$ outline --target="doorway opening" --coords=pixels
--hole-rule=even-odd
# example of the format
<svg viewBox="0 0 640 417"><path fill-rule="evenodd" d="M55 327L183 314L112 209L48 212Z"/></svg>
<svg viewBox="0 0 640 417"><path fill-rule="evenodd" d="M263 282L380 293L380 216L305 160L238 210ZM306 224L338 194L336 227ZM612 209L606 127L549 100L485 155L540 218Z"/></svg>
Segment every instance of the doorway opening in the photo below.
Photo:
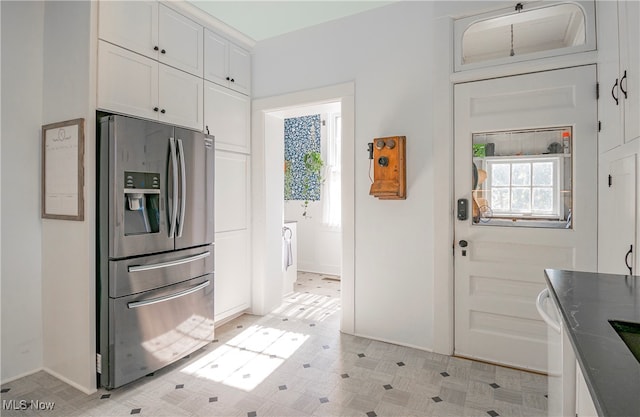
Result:
<svg viewBox="0 0 640 417"><path fill-rule="evenodd" d="M341 332L354 333L354 110L353 83L341 85L253 101L252 154L254 230L254 258L253 311L258 314L265 314L280 307L283 295L292 293L297 274L285 275L287 248L284 230L285 221L296 222L298 242L298 270L322 274L330 278L340 277L339 285L341 298ZM287 175L287 165L292 166L298 157L298 169L304 169L304 157L316 151L322 162L322 169L307 185L301 173ZM288 124L294 124L292 130L303 130L302 139L293 140L285 158L285 131ZM299 143L308 141L310 135L319 143L310 143L317 148L304 147ZM299 181L288 185L295 190L285 190L287 181ZM305 189L313 192L302 195Z"/></svg>

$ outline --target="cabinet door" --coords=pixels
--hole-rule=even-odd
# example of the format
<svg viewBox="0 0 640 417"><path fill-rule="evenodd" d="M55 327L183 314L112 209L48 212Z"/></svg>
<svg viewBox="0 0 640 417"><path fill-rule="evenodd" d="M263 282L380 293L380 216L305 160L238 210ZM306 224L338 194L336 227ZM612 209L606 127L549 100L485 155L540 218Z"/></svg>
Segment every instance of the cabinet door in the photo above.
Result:
<svg viewBox="0 0 640 417"><path fill-rule="evenodd" d="M603 171L601 175L600 196L598 265L598 272L622 274L630 274L624 262L627 261L630 266L634 265L634 252L625 258L632 245L635 253L636 247L636 153L613 161L608 162L606 155L602 157Z"/></svg>
<svg viewBox="0 0 640 417"><path fill-rule="evenodd" d="M251 81L250 76L251 61L249 52L233 44L231 44L229 48L229 72L230 82L229 87L241 93L249 95L250 91L250 85Z"/></svg>
<svg viewBox="0 0 640 417"><path fill-rule="evenodd" d="M151 119L158 119L158 112L153 110L158 104L158 63L150 59L116 46L100 41L98 55L98 81L97 108Z"/></svg>
<svg viewBox="0 0 640 417"><path fill-rule="evenodd" d="M159 43L160 53L158 56L161 62L190 73L199 77L203 77L203 27L182 15L163 5L160 5L159 12Z"/></svg>
<svg viewBox="0 0 640 417"><path fill-rule="evenodd" d="M623 1L619 3L620 19L620 76L622 80L621 88L626 92L626 96L623 91L624 103L624 139L628 142L640 137L640 27L638 23L640 20L640 2L636 1Z"/></svg>
<svg viewBox="0 0 640 417"><path fill-rule="evenodd" d="M214 314L216 323L250 307L250 297L251 293L249 231L244 230L216 233L215 249L216 261L215 269Z"/></svg>
<svg viewBox="0 0 640 417"><path fill-rule="evenodd" d="M203 127L203 79L159 63L159 99L160 115L159 120L164 122L192 128L201 131Z"/></svg>
<svg viewBox="0 0 640 417"><path fill-rule="evenodd" d="M157 59L158 53L154 49L158 44L158 3L154 1L99 1L99 38L152 58Z"/></svg>
<svg viewBox="0 0 640 417"><path fill-rule="evenodd" d="M248 229L249 180L249 176L250 160L248 155L224 151L216 149L215 168L215 228L216 232L223 232L237 230Z"/></svg>
<svg viewBox="0 0 640 417"><path fill-rule="evenodd" d="M576 361L576 417L597 417L598 414L587 386L579 364Z"/></svg>
<svg viewBox="0 0 640 417"><path fill-rule="evenodd" d="M600 98L598 102L598 117L601 124L601 129L598 135L599 153L603 153L618 146L623 143L622 132L622 115L619 85L619 68L618 33L616 29L618 25L618 7L617 2L608 2L597 2L598 10L598 80L600 87ZM618 98L617 103L614 97Z"/></svg>
<svg viewBox="0 0 640 417"><path fill-rule="evenodd" d="M205 110L205 131L215 136L216 148L245 153L250 153L250 102L249 97L205 80L204 106Z"/></svg>
<svg viewBox="0 0 640 417"><path fill-rule="evenodd" d="M229 42L224 38L205 28L205 39L204 44L205 52L204 79L217 83L221 85L228 86L228 64Z"/></svg>

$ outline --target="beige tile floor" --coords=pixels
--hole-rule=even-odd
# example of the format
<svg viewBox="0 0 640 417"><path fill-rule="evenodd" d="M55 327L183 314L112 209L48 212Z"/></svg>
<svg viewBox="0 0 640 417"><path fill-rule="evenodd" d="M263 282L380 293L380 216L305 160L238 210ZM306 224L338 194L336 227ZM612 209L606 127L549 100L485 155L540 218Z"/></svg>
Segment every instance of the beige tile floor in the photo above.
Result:
<svg viewBox="0 0 640 417"><path fill-rule="evenodd" d="M340 283L322 275L300 272L295 287L296 292L286 298L279 309L263 317L244 315L218 328L216 341L175 364L121 388L110 391L102 389L88 396L42 371L2 386L2 416L217 416L228 417L302 416L542 416L546 414L546 378L538 375L339 333ZM55 403L53 410L39 410L30 406L32 400ZM11 409L20 407L22 399L28 408L22 410Z"/></svg>

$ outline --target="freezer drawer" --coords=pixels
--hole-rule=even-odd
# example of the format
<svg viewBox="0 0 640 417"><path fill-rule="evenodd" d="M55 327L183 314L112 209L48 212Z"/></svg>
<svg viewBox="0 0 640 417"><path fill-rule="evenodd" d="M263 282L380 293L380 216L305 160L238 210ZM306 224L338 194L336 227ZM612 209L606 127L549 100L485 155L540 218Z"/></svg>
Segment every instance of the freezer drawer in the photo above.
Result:
<svg viewBox="0 0 640 417"><path fill-rule="evenodd" d="M185 356L212 341L214 337L214 296L213 273L204 276L159 289L116 299L109 299L109 309L108 362L103 364L103 373L106 367L107 375L103 374L102 383L110 389L120 386L161 368Z"/></svg>
<svg viewBox="0 0 640 417"><path fill-rule="evenodd" d="M109 261L109 297L116 298L146 291L169 285L214 272L214 254L213 245L210 245L191 249L160 254L114 261Z"/></svg>

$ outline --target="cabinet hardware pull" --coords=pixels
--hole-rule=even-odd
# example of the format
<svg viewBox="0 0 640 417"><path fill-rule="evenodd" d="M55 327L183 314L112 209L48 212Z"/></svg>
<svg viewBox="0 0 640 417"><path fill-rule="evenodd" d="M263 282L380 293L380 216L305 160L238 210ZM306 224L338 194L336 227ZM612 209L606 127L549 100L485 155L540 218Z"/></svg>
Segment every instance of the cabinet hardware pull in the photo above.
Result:
<svg viewBox="0 0 640 417"><path fill-rule="evenodd" d="M230 81L231 81L232 83L236 81L232 78Z"/></svg>
<svg viewBox="0 0 640 417"><path fill-rule="evenodd" d="M162 49L161 52L162 54L166 54L166 50L164 49Z"/></svg>
<svg viewBox="0 0 640 417"><path fill-rule="evenodd" d="M163 114L167 113L166 112L165 108L164 110L163 108L160 112Z"/></svg>
<svg viewBox="0 0 640 417"><path fill-rule="evenodd" d="M618 86L618 79L617 77L614 86L612 87L611 94L615 101L617 106L619 103L619 101L614 92L615 90Z"/></svg>
<svg viewBox="0 0 640 417"><path fill-rule="evenodd" d="M229 81L230 81L230 77L226 77L226 80Z"/></svg>
<svg viewBox="0 0 640 417"><path fill-rule="evenodd" d="M624 98L627 99L627 89L626 91L623 87L623 81L625 81L627 77L627 72L625 69L623 77L620 80L620 89L623 93L624 94ZM625 83L626 85L626 82Z"/></svg>
<svg viewBox="0 0 640 417"><path fill-rule="evenodd" d="M159 110L159 108L158 107L154 107L153 110L153 111L158 112Z"/></svg>
<svg viewBox="0 0 640 417"><path fill-rule="evenodd" d="M626 266L629 270L629 274L632 275L633 275L632 265L631 267L628 262L629 254L630 256L633 252L633 245L630 245L630 248L628 252L626 253L625 258L625 264Z"/></svg>
<svg viewBox="0 0 640 417"><path fill-rule="evenodd" d="M154 51L158 51L159 49L159 47L158 46L154 46L153 50L154 48Z"/></svg>
<svg viewBox="0 0 640 417"><path fill-rule="evenodd" d="M185 290L180 291L176 293L165 296L134 302L129 302L126 306L130 309L137 308L149 305L171 300L185 296L191 294L209 286L211 282L210 281L206 281L202 283L191 287Z"/></svg>

